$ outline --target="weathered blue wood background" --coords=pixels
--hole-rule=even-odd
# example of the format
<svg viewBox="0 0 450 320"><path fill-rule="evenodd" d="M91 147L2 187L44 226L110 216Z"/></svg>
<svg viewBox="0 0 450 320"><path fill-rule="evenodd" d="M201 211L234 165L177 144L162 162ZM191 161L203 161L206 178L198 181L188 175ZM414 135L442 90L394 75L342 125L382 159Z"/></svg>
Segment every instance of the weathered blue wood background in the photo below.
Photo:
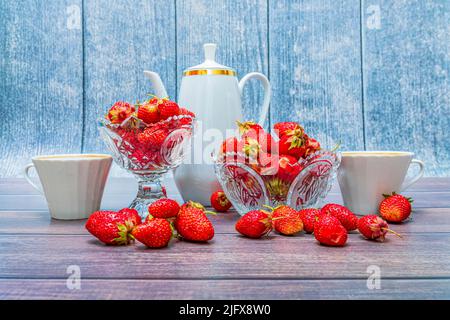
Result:
<svg viewBox="0 0 450 320"><path fill-rule="evenodd" d="M166 84L170 96L175 97L183 69L202 60L202 43L217 41L219 62L235 67L241 75L251 71L259 71L269 75L274 91L269 122L296 119L328 145L340 141L346 150L410 150L427 163L427 176L450 176L450 0L392 0L173 0L0 0L0 105L2 117L0 135L0 176L17 176L33 154L104 151L95 126L95 120L114 100L143 98L151 89L142 72L143 68L158 71ZM254 83L245 90L245 114L247 118L257 118L262 97L258 84Z"/></svg>

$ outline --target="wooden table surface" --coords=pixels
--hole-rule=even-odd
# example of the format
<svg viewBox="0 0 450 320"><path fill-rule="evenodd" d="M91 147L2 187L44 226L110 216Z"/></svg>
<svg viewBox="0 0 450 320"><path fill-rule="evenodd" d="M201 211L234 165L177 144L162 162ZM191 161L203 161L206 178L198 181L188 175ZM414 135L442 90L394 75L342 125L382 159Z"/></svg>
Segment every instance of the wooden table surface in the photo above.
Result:
<svg viewBox="0 0 450 320"><path fill-rule="evenodd" d="M84 229L84 221L59 221L50 219L44 198L38 194L22 179L0 179L0 298L5 299L308 299L352 299L363 298L386 299L450 299L450 178L424 178L405 194L415 198L413 220L400 225L392 225L393 229L404 235L403 240L392 236L384 243L363 240L357 232L350 233L347 247L331 248L318 245L313 236L304 234L292 237L283 237L273 233L265 239L252 240L241 237L233 229L238 216L233 212L212 217L217 236L210 243L198 244L175 240L167 249L155 250L147 249L141 244L119 247L103 246ZM127 178L109 179L102 205L103 209L117 209L127 206L136 190L135 181ZM81 290L67 289L67 267L77 265L81 272ZM368 289L367 283L369 266L379 267L381 278L381 289ZM339 189L333 188L327 202L341 202ZM169 196L181 200L170 179L168 183Z"/></svg>

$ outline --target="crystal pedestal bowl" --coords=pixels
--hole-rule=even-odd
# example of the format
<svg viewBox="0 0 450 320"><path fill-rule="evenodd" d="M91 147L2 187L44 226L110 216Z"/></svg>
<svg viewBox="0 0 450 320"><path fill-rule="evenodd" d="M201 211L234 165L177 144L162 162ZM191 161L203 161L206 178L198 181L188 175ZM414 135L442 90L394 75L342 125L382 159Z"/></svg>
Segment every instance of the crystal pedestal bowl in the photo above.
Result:
<svg viewBox="0 0 450 320"><path fill-rule="evenodd" d="M215 156L215 171L219 181L226 195L238 212L242 215L251 210L261 209L266 205L273 207L284 204L288 205L297 210L308 207L315 207L328 193L332 185L341 158L340 153L321 150L310 155L305 159L300 159L290 171L294 173L290 175L283 174L282 170L277 170L262 171L256 166L243 160L239 153L231 153Z"/></svg>
<svg viewBox="0 0 450 320"><path fill-rule="evenodd" d="M129 207L136 209L143 218L148 214L148 205L161 198L165 197L165 189L161 184L162 175L180 165L190 145L190 140L194 129L195 119L187 115L181 115L172 117L154 124L147 125L133 115L122 124L112 124L108 119L99 119L99 130L102 137L112 155L115 162L121 167L134 175L138 181L138 194Z"/></svg>

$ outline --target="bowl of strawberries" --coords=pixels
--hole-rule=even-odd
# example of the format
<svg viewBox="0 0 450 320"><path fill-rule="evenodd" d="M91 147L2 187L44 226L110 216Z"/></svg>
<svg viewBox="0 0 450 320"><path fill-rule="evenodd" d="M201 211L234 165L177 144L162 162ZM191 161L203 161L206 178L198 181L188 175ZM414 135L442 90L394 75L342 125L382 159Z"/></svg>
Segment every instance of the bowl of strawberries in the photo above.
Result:
<svg viewBox="0 0 450 320"><path fill-rule="evenodd" d="M226 195L237 211L241 214L267 206L274 207L281 205L287 205L298 210L307 207L315 207L327 195L331 187L341 160L340 153L335 150L324 150L318 141L307 134L302 126L295 122L281 122L274 125L274 135L267 132L259 125L251 121L238 123L239 135L225 139L219 149L214 155L215 173Z"/></svg>
<svg viewBox="0 0 450 320"><path fill-rule="evenodd" d="M141 103L132 104L127 102L119 101L114 104L103 118L99 119L99 129L102 137L117 164L121 167L134 175L138 181L138 194L130 206L144 216L147 214L147 208L149 204L165 196L165 190L161 183L162 175L172 169L180 165L189 146L195 123L195 114L184 108L180 107L177 103L166 98L162 99L152 96L151 98Z"/></svg>

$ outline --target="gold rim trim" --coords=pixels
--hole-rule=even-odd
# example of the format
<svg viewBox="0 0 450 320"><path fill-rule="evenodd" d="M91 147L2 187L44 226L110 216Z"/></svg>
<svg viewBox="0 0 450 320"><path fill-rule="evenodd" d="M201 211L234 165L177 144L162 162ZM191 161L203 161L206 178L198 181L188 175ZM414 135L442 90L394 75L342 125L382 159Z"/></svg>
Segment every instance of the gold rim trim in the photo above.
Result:
<svg viewBox="0 0 450 320"><path fill-rule="evenodd" d="M189 70L184 72L183 74L184 76L203 75L226 75L235 76L236 74L236 72L232 70L218 69L214 69L206 70L208 69L203 69L201 70Z"/></svg>

